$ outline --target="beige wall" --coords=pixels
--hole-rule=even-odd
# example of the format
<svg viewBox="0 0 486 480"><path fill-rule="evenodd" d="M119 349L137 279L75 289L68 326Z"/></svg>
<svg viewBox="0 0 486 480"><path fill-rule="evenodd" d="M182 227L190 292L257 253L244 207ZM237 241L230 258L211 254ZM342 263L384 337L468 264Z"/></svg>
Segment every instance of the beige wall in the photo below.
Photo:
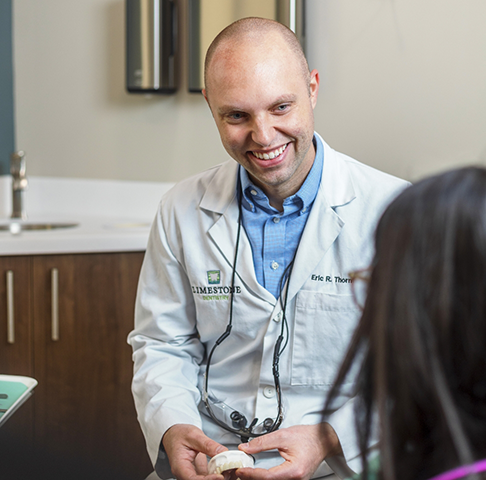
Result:
<svg viewBox="0 0 486 480"><path fill-rule="evenodd" d="M309 45L308 55L311 66L321 72L321 93L316 118L317 128L332 146L383 170L411 179L449 167L473 163L486 164L486 31L484 24L486 17L486 2L482 0L312 0L313 13L308 18L308 26L312 39L318 39Z"/></svg>
<svg viewBox="0 0 486 480"><path fill-rule="evenodd" d="M320 71L321 91L316 113L316 128L332 146L378 168L411 179L455 165L486 162L486 32L484 25L486 2L481 0L308 0L307 29L309 64ZM179 68L182 86L176 95L146 97L124 93L124 0L14 0L14 40L17 147L27 151L28 174L42 176L136 180L176 181L224 160L226 156L202 95L186 93L185 55ZM181 0L181 28L184 34L185 0ZM187 46L183 35L182 51Z"/></svg>

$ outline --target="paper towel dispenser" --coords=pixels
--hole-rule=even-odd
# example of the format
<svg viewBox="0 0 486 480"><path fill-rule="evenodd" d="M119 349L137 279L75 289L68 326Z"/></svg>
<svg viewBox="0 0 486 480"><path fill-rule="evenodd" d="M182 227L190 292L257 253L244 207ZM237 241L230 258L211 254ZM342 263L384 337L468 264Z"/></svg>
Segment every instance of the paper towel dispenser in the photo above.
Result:
<svg viewBox="0 0 486 480"><path fill-rule="evenodd" d="M176 91L176 73L175 64L177 33L177 13L175 0L126 0L126 88L129 93L153 93L168 94Z"/></svg>
<svg viewBox="0 0 486 480"><path fill-rule="evenodd" d="M305 0L188 0L188 22L189 34L188 45L189 49L188 54L189 65L188 72L188 92L200 93L204 83L204 60L207 49L214 38L221 30L234 21L244 17L254 16L273 19L289 27L297 36L305 52Z"/></svg>

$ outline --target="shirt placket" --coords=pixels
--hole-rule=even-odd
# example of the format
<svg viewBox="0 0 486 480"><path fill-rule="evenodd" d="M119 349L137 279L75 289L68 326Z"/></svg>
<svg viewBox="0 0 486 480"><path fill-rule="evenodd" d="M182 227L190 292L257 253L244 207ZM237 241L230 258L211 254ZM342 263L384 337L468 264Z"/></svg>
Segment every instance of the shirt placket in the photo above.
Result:
<svg viewBox="0 0 486 480"><path fill-rule="evenodd" d="M263 269L265 288L278 298L280 291L280 281L285 269L285 238L286 222L284 218L279 215L275 215L265 222L264 231Z"/></svg>

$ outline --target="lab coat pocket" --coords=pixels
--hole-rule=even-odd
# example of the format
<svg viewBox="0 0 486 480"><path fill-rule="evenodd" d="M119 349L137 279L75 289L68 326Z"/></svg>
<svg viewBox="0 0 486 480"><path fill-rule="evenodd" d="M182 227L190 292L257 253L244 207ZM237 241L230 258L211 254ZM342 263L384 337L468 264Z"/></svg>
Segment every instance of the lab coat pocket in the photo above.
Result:
<svg viewBox="0 0 486 480"><path fill-rule="evenodd" d="M358 320L360 312L353 300L352 295L342 295L310 291L300 291L296 297L295 316L292 349L292 362L291 385L332 385L338 369Z"/></svg>

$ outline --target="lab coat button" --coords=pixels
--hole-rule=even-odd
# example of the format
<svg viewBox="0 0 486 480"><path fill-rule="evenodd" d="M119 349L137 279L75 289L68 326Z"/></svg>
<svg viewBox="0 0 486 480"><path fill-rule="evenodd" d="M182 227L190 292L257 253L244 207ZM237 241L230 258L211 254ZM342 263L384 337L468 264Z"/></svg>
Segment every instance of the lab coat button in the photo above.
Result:
<svg viewBox="0 0 486 480"><path fill-rule="evenodd" d="M282 312L279 312L273 319L276 323L280 322L282 316Z"/></svg>
<svg viewBox="0 0 486 480"><path fill-rule="evenodd" d="M273 398L275 395L275 388L270 386L268 386L263 389L263 395L267 398Z"/></svg>

